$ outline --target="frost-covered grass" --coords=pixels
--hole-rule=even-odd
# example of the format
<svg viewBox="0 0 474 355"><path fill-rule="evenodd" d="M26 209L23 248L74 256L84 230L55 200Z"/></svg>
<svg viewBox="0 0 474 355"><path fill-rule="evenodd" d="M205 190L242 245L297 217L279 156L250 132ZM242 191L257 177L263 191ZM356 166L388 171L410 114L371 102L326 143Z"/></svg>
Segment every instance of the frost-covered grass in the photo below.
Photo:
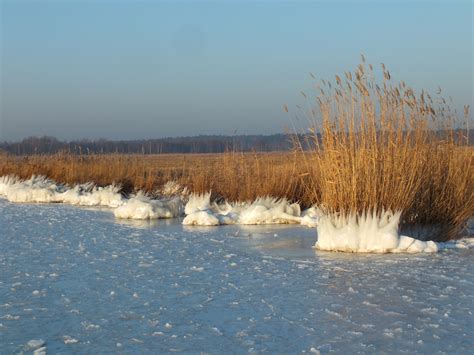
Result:
<svg viewBox="0 0 474 355"><path fill-rule="evenodd" d="M356 240L360 230L364 228L364 216L371 215L382 226L385 218L384 211L391 211L394 216L399 216L400 226L436 226L425 239L441 241L458 238L474 211L473 151L469 144L466 130L458 129L462 125L443 97L433 97L423 91L418 95L403 82L397 83L392 81L389 71L382 65L383 81L377 80L372 66L363 60L354 73L348 72L342 77L336 75L334 83L323 80L317 86L319 91L315 107L303 114L310 118L312 135L311 142L313 149L310 157L304 155L311 182L306 186L313 202L325 210L327 214L326 223L335 233L349 233L347 229L353 230L348 240ZM382 228L372 236L376 245L382 232ZM469 108L465 106L465 121L469 120ZM342 228L341 220L347 228Z"/></svg>

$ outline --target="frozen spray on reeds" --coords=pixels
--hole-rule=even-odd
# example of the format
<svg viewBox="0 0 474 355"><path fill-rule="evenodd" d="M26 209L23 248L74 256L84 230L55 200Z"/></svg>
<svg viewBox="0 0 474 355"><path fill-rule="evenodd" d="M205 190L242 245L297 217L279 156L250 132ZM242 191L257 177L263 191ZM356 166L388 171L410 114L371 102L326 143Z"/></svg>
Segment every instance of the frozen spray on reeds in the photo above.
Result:
<svg viewBox="0 0 474 355"><path fill-rule="evenodd" d="M343 77L336 75L333 83L323 80L316 87L318 94L315 105L303 114L310 119L310 142L296 142L300 147L304 143L311 146L311 154L305 159L307 168L311 175L307 180L307 190L314 203L322 207L328 218L336 224L336 220L356 221L367 215L380 217L390 211L399 218L400 224L398 229L406 227L421 232L416 237L421 239L443 241L457 238L473 214L473 159L468 140L468 132L457 120L456 114L442 97L435 98L423 91L418 95L403 82L394 83L389 72L382 63L382 81L376 80L373 67L363 57L355 72L346 72ZM465 107L464 118L469 123L469 107Z"/></svg>

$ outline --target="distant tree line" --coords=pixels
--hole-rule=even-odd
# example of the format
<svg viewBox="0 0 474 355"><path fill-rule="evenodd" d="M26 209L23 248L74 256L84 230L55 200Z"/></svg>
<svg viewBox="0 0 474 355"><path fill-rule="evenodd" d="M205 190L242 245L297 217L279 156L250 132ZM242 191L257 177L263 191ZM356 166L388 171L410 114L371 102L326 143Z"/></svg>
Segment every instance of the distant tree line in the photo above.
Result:
<svg viewBox="0 0 474 355"><path fill-rule="evenodd" d="M104 139L92 140L87 139L68 141L61 141L54 137L47 136L26 138L18 142L0 142L0 151L16 155L53 154L61 152L65 153L86 155L93 154L109 154L113 153L124 154L158 154L181 153L219 153L230 151L248 152L253 151L259 152L286 151L293 149L296 141L300 142L303 149L307 149L314 144L314 140L310 135L300 134L276 134L272 135L241 135L235 136L205 135L186 137L134 140L108 140ZM457 130L455 135L461 139L466 139L466 130ZM468 137L471 146L474 141L474 130L469 130Z"/></svg>
<svg viewBox="0 0 474 355"><path fill-rule="evenodd" d="M189 137L168 138L135 140L119 140L115 141L106 139L88 140L61 141L54 137L47 136L26 138L18 142L0 142L0 150L16 155L51 154L61 152L73 154L108 154L112 153L129 154L154 154L177 153L221 153L227 151L238 151L242 152L255 151L259 152L286 151L293 149L292 139L297 138L303 139L302 135L274 134L275 135L248 135L230 136L208 135Z"/></svg>

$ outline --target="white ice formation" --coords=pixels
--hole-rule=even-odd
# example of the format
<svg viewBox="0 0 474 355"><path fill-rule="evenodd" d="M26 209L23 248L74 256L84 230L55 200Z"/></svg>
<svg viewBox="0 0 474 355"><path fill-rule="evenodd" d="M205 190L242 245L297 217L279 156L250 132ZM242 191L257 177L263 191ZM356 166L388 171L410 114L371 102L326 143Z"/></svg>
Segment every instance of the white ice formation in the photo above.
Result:
<svg viewBox="0 0 474 355"><path fill-rule="evenodd" d="M291 204L284 199L278 199L269 197L259 198L252 202L242 203L215 203L210 201L210 193L200 195L194 194L189 195L187 189L175 182L169 182L156 192L161 198L155 199L150 197L141 192L128 198L123 197L119 192L120 188L114 185L99 187L92 183L77 185L71 188L57 183L42 176L34 176L27 180L22 180L13 176L5 176L0 178L0 196L4 197L11 202L38 203L63 203L84 206L102 206L114 208L114 214L116 218L145 220L150 219L173 218L187 215L182 224L207 226L229 224L271 224L292 223L301 224L311 227L316 227L318 218L318 210L314 208L302 212L298 203ZM189 200L183 209L185 199Z"/></svg>
<svg viewBox="0 0 474 355"><path fill-rule="evenodd" d="M127 219L133 219L142 220L151 219L172 218L179 217L182 204L181 199L177 197L159 200L152 199L143 194L139 193L137 196L130 198L123 204L114 210L114 214L116 218Z"/></svg>
<svg viewBox="0 0 474 355"><path fill-rule="evenodd" d="M432 253L443 249L464 248L469 248L474 245L474 239L470 238L458 241L443 243L438 243L431 241L423 241L399 234L398 229L401 212L392 213L384 211L379 214L375 212L358 215L353 214L348 216L329 214L322 215L319 220L317 227L317 232L318 236L315 248L319 250L330 251L360 253Z"/></svg>
<svg viewBox="0 0 474 355"><path fill-rule="evenodd" d="M200 225L205 226L235 224L248 225L271 224L288 224L290 223L303 224L314 228L317 224L318 214L315 208L310 209L302 213L299 204L295 203L291 204L285 199L280 199L268 197L257 198L254 202L240 203L229 203L227 202L220 204L210 201L210 193L204 194L191 194L188 202L185 207L185 212L186 216L183 221L183 225Z"/></svg>
<svg viewBox="0 0 474 355"><path fill-rule="evenodd" d="M118 207L125 201L119 191L119 187L114 185L110 185L106 187L100 187L96 186L92 183L77 185L72 188L68 188L67 186L58 184L51 180L43 176L33 176L27 180L21 180L14 176L4 176L0 178L0 195L5 197L9 202L26 203L65 203L74 205L89 206L97 206Z"/></svg>
<svg viewBox="0 0 474 355"><path fill-rule="evenodd" d="M370 253L407 253L436 252L440 250L457 248L464 249L474 247L474 237L445 243L438 243L431 241L423 241L399 234L399 227L400 212L393 213L387 212L345 216L332 214L323 214L320 209L313 207L301 212L300 204L295 203L291 204L285 199L262 197L251 202L223 203L211 202L211 194L189 194L187 189L175 182L169 182L156 192L160 198L154 199L140 192L127 198L123 197L118 186L114 185L99 187L92 183L80 184L71 188L57 183L42 176L34 176L27 180L22 180L14 176L2 176L0 180L0 196L11 202L36 203L63 203L82 206L102 206L112 208L116 218L141 220L179 217L184 215L183 225L211 226L235 224L244 225L277 224L300 224L317 229L316 249L327 251Z"/></svg>

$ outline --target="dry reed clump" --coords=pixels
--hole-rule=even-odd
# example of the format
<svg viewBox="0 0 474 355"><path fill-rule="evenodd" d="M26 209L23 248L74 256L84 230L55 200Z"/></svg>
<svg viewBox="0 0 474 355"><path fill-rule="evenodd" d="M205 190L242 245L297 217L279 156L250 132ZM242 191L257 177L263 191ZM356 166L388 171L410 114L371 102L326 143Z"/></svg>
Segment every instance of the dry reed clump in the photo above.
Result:
<svg viewBox="0 0 474 355"><path fill-rule="evenodd" d="M67 154L24 156L14 156L8 155L0 156L0 176L13 174L25 179L35 175L44 175L58 182L72 185L92 181L102 186L117 183L122 184L123 192L129 193L135 190L143 190L152 195L168 181L174 181L194 192L200 193L212 191L212 198L223 198L229 201L244 201L267 195L301 202L306 207L310 201L304 193L304 189L300 179L304 166L300 163L299 152L285 153L247 153L229 152L221 154L180 154L158 155L125 155L121 154L101 155L84 155L80 156Z"/></svg>
<svg viewBox="0 0 474 355"><path fill-rule="evenodd" d="M372 64L367 65L364 57L354 73L345 73L345 79L335 76L335 83L324 81L317 87L319 94L316 107L304 114L311 118L311 134L312 154L305 160L307 167L317 171L317 176L312 176L307 187L313 202L323 207L328 214L351 215L361 215L368 212L402 211L401 224L407 227L430 227L430 235L418 236L441 241L457 238L473 213L474 200L473 185L473 150L468 148L468 137L456 125L455 114L441 97L436 100L423 91L418 97L404 82L394 83L388 70L382 64L383 82L376 81ZM465 118L468 119L468 107L465 107Z"/></svg>

